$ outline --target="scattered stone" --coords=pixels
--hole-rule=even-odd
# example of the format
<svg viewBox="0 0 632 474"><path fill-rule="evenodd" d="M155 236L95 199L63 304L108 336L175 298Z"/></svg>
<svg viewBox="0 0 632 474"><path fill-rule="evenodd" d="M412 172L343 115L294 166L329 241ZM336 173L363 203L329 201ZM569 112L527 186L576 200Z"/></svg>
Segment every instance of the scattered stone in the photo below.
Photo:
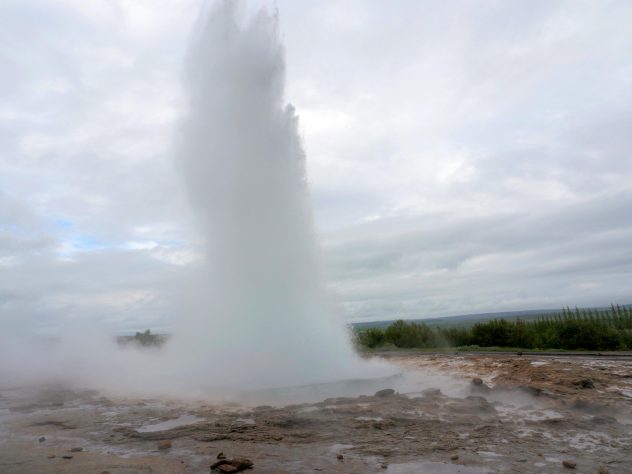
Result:
<svg viewBox="0 0 632 474"><path fill-rule="evenodd" d="M57 456L55 455L48 455L48 458L51 459L55 458Z"/></svg>
<svg viewBox="0 0 632 474"><path fill-rule="evenodd" d="M336 455L337 460L341 461L345 458L344 457L342 454L338 453Z"/></svg>
<svg viewBox="0 0 632 474"><path fill-rule="evenodd" d="M210 468L212 470L216 470L222 472L228 473L239 472L253 467L253 463L251 460L244 458L234 458L232 459L222 459L211 465Z"/></svg>
<svg viewBox="0 0 632 474"><path fill-rule="evenodd" d="M613 417L605 415L596 415L591 418L591 422L597 424L615 424L619 422Z"/></svg>
<svg viewBox="0 0 632 474"><path fill-rule="evenodd" d="M238 472L238 470L236 467L229 464L223 464L219 466L218 466L217 470L221 472L227 473L231 473Z"/></svg>
<svg viewBox="0 0 632 474"><path fill-rule="evenodd" d="M573 385L577 386L582 389L593 389L594 387L594 382L590 379L587 378L585 379L578 380L573 382Z"/></svg>
<svg viewBox="0 0 632 474"><path fill-rule="evenodd" d="M374 395L374 396L379 397L385 397L390 396L395 394L395 390L393 389L384 389L377 391Z"/></svg>
<svg viewBox="0 0 632 474"><path fill-rule="evenodd" d="M524 386L520 388L529 394L535 397L539 397L539 396L543 395L544 391L542 388L534 386Z"/></svg>
<svg viewBox="0 0 632 474"><path fill-rule="evenodd" d="M280 435L277 435L273 436L273 438L275 441L280 441L284 439L284 437Z"/></svg>
<svg viewBox="0 0 632 474"><path fill-rule="evenodd" d="M83 451L83 447L74 447L70 449L70 452L81 452Z"/></svg>
<svg viewBox="0 0 632 474"><path fill-rule="evenodd" d="M452 456L451 459L453 461L455 461L459 459L459 455L456 455L456 454Z"/></svg>
<svg viewBox="0 0 632 474"><path fill-rule="evenodd" d="M226 459L225 453L221 452L217 455L216 459L220 460L225 459Z"/></svg>
<svg viewBox="0 0 632 474"><path fill-rule="evenodd" d="M39 441L40 443L46 441L46 438L43 436L42 435L39 439Z"/></svg>
<svg viewBox="0 0 632 474"><path fill-rule="evenodd" d="M71 455L63 455L62 458L65 459L71 459L74 457Z"/></svg>
<svg viewBox="0 0 632 474"><path fill-rule="evenodd" d="M576 467L576 463L573 461L568 460L564 460L562 463L564 467L571 469L575 469Z"/></svg>
<svg viewBox="0 0 632 474"><path fill-rule="evenodd" d="M479 377L474 377L472 380L472 384L476 385L477 386L482 386L483 384L483 380Z"/></svg>
<svg viewBox="0 0 632 474"><path fill-rule="evenodd" d="M110 474L109 471L102 471L101 474Z"/></svg>
<svg viewBox="0 0 632 474"><path fill-rule="evenodd" d="M163 440L158 443L158 449L161 450L166 450L171 448L172 447L172 443L171 440Z"/></svg>
<svg viewBox="0 0 632 474"><path fill-rule="evenodd" d="M609 470L606 468L602 466L598 468L598 474L609 474Z"/></svg>
<svg viewBox="0 0 632 474"><path fill-rule="evenodd" d="M422 394L427 397L436 397L441 396L443 395L440 389L434 388L430 388L422 391Z"/></svg>
<svg viewBox="0 0 632 474"><path fill-rule="evenodd" d="M246 469L251 468L253 467L253 463L251 460L244 458L233 458L231 462L232 464L238 468L238 470L242 470Z"/></svg>
<svg viewBox="0 0 632 474"><path fill-rule="evenodd" d="M386 463L382 463L381 466L382 469L388 469L388 464Z"/></svg>
<svg viewBox="0 0 632 474"><path fill-rule="evenodd" d="M522 356L523 354L523 352L522 351L518 351L517 354L518 356Z"/></svg>

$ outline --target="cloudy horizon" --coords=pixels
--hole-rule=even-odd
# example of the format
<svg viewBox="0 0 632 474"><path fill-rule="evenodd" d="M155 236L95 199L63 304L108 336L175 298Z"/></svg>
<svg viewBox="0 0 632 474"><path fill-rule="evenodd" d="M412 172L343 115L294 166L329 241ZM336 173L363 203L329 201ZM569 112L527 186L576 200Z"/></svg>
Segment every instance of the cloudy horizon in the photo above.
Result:
<svg viewBox="0 0 632 474"><path fill-rule="evenodd" d="M632 58L631 4L627 2L420 2L336 1L310 2L278 0L281 35L287 55L286 101L295 107L307 157L307 173L326 281L346 321L431 317L470 313L632 303ZM169 328L179 309L172 304L189 270L199 264L200 248L175 162L175 139L183 111L182 68L191 31L205 0L172 2L6 0L0 4L0 64L0 326L19 331L27 327L45 333L81 321L100 321L124 330ZM271 2L254 0L244 6L246 15Z"/></svg>

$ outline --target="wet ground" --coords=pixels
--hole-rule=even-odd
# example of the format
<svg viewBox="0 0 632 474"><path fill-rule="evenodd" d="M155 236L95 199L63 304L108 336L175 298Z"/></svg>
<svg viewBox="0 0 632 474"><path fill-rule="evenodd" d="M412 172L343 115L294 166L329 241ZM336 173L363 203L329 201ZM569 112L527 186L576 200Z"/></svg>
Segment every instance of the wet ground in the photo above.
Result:
<svg viewBox="0 0 632 474"><path fill-rule="evenodd" d="M246 457L254 463L253 473L289 472L484 473L597 472L632 473L632 358L483 355L387 355L388 360L406 372L402 380L384 379L380 388L394 388L399 393L336 398L284 406L129 399L109 397L90 391L67 390L60 386L0 388L0 473L208 473L218 454ZM576 464L574 470L563 466L564 461Z"/></svg>

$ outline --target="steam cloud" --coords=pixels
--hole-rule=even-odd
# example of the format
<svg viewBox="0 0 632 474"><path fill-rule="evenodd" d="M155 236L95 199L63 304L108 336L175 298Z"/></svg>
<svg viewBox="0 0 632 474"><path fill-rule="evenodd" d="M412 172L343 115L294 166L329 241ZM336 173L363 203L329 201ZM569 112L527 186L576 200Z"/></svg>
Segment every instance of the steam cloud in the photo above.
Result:
<svg viewBox="0 0 632 474"><path fill-rule="evenodd" d="M291 105L284 105L284 52L279 40L277 16L264 10L246 20L238 2L223 1L200 19L186 62L186 87L189 108L177 144L177 158L200 231L206 241L205 263L189 275L180 301L177 328L168 344L159 350L120 349L102 328L88 327L65 328L61 342L46 347L5 340L0 351L4 363L0 371L3 380L64 380L105 390L155 394L188 395L214 394L325 382L377 375L384 370L363 361L354 353L342 323L336 319L321 286L318 251L312 223L305 171L305 158L297 128L297 117Z"/></svg>

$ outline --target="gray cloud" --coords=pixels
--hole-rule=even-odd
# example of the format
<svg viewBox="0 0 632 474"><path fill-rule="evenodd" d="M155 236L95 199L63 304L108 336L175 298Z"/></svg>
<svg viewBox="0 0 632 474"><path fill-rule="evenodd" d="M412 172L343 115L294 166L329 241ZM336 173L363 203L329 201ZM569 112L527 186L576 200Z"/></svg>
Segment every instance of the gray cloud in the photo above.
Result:
<svg viewBox="0 0 632 474"><path fill-rule="evenodd" d="M616 302L630 302L632 201L632 70L629 2L536 1L523 4L503 2L303 1L279 0L281 27L287 55L287 99L296 106L304 139L311 192L329 282L348 318L382 318ZM72 317L109 319L126 328L168 324L175 312L172 301L178 279L194 265L198 242L174 166L173 136L182 110L181 71L190 29L203 2L92 2L20 0L0 4L0 250L0 320L16 325L28 315L47 328ZM265 0L252 0L247 8L254 10Z"/></svg>

